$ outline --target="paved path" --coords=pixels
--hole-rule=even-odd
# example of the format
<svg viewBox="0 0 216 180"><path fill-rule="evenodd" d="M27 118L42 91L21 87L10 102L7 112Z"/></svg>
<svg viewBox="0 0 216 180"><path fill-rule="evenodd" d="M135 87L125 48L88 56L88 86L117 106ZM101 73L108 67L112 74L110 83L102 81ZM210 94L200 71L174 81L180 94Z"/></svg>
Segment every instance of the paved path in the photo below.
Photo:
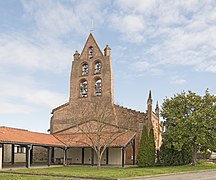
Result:
<svg viewBox="0 0 216 180"><path fill-rule="evenodd" d="M216 171L214 170L210 171L202 171L196 172L184 173L169 175L162 175L149 177L135 178L138 180L216 180Z"/></svg>

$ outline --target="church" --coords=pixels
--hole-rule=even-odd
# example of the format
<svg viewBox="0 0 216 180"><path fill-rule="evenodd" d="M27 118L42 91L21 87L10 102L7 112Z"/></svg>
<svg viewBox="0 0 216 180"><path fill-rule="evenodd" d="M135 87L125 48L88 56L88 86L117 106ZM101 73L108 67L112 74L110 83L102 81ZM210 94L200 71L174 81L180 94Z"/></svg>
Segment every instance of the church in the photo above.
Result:
<svg viewBox="0 0 216 180"><path fill-rule="evenodd" d="M156 148L158 151L162 142L162 132L163 128L160 122L160 112L158 102L154 111L152 105L152 96L150 90L147 102L147 108L146 112L141 112L124 107L114 103L114 96L113 77L111 53L111 48L106 45L103 53L91 32L88 38L81 53L75 51L71 69L70 82L70 93L68 102L61 105L52 110L52 116L50 122L50 134L38 133L25 130L7 127L0 127L0 168L6 164L16 164L16 162L24 162L26 167L30 167L33 162L39 162L46 161L48 165L55 164L66 164L95 165L99 163L103 165L118 165L124 167L124 165L132 165L136 164L139 148L139 144L142 132L143 126L146 126L149 132L153 128Z"/></svg>

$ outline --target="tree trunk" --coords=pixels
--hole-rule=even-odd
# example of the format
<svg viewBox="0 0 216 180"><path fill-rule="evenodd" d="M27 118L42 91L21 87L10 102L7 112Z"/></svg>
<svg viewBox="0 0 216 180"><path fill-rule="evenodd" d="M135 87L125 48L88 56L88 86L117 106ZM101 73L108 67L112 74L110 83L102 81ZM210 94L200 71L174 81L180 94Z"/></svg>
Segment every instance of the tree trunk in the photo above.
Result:
<svg viewBox="0 0 216 180"><path fill-rule="evenodd" d="M99 169L101 166L101 156L100 152L101 151L97 152L97 168Z"/></svg>
<svg viewBox="0 0 216 180"><path fill-rule="evenodd" d="M193 145L192 154L192 165L195 166L197 165L197 145L195 144Z"/></svg>

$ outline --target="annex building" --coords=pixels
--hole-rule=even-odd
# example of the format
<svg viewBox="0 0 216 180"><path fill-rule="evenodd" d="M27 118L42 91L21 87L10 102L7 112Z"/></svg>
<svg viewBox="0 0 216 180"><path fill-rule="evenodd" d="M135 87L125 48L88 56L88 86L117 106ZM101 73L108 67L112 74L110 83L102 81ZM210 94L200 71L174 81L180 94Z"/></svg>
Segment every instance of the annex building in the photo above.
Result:
<svg viewBox="0 0 216 180"><path fill-rule="evenodd" d="M122 166L136 163L140 139L144 124L148 130L153 128L154 132L156 150L160 148L162 140L161 134L162 132L162 126L159 119L159 106L157 105L154 112L152 105L152 101L151 90L149 93L146 112L141 112L118 105L114 103L114 97L113 76L111 54L111 49L107 44L103 53L91 33L88 38L81 53L75 52L71 70L70 83L70 94L68 102L52 110L52 115L50 123L50 134L39 133L8 127L0 127L0 168L6 164L16 164L16 162L24 162L26 167L30 167L33 162L47 162L49 166L51 164L87 164L92 165L97 164L98 148L101 153L101 158L100 163L107 165L118 165Z"/></svg>

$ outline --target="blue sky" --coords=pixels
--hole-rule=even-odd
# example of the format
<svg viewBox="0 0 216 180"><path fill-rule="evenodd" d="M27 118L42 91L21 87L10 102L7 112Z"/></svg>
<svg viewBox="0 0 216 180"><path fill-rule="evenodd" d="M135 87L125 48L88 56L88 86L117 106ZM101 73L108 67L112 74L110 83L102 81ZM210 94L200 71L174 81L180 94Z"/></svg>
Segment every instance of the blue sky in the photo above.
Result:
<svg viewBox="0 0 216 180"><path fill-rule="evenodd" d="M111 47L114 73L114 88L115 102L121 105L142 111L146 111L146 103L149 90L152 90L154 107L157 100L162 104L164 98L173 96L176 92L191 90L201 95L204 94L205 89L209 88L210 92L216 94L216 0L179 0L172 1L158 0L117 0L113 1L99 0L30 0L9 0L0 2L0 103L0 125L15 127L44 132L48 129L52 109L68 101L69 95L69 81L72 58L75 50L81 51L90 32L93 21L94 27L93 34L101 49L107 44Z"/></svg>

